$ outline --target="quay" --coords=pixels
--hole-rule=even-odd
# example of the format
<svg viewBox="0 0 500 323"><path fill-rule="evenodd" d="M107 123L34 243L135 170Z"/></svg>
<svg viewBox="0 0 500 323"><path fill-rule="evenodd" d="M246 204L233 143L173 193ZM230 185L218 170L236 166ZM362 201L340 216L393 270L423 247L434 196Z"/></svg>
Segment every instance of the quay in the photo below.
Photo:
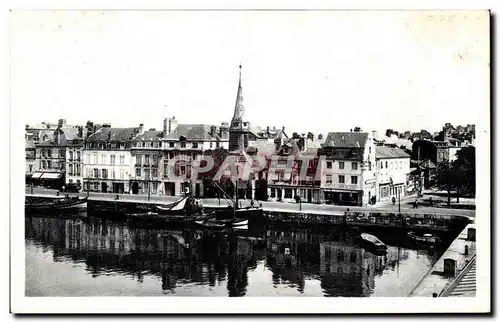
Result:
<svg viewBox="0 0 500 323"><path fill-rule="evenodd" d="M395 228L412 230L441 231L458 231L471 221L471 215L475 211L465 210L448 210L445 214L442 209L430 210L409 209L401 210L401 217L393 211L379 209L371 207L352 207L328 205L322 204L269 202L265 201L256 201L254 205L260 205L265 213L265 219L274 222L297 224L311 224L316 225L321 224L344 225L368 229L379 228ZM102 203L146 205L151 204L171 203L177 201L181 197L169 196L151 196L123 194L95 193L64 193L56 191L42 191L31 194L26 194L27 197L48 199L53 198L60 198L64 196L75 197L87 197L90 205L97 202ZM206 210L214 210L227 207L228 203L223 199L201 199L202 204ZM239 202L241 207L246 207L251 205L249 200L244 200Z"/></svg>
<svg viewBox="0 0 500 323"><path fill-rule="evenodd" d="M451 244L446 251L412 291L409 296L412 297L436 297L459 296L475 296L476 284L476 273L475 269L476 259L475 224L468 224L461 232Z"/></svg>

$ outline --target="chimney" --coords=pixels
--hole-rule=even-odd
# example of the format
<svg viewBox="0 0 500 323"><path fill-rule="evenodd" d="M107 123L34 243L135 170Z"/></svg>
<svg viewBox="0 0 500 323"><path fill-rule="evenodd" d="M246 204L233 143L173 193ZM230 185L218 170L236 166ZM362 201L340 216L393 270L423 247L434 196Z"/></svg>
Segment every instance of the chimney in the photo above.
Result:
<svg viewBox="0 0 500 323"><path fill-rule="evenodd" d="M214 125L213 124L210 128L210 136L214 138L216 137L217 131L217 127Z"/></svg>
<svg viewBox="0 0 500 323"><path fill-rule="evenodd" d="M111 128L111 124L109 123L103 123L102 127L105 128Z"/></svg>
<svg viewBox="0 0 500 323"><path fill-rule="evenodd" d="M282 132L285 132L285 127L283 125L282 129Z"/></svg>
<svg viewBox="0 0 500 323"><path fill-rule="evenodd" d="M270 126L267 126L266 132L269 136L270 130Z"/></svg>
<svg viewBox="0 0 500 323"><path fill-rule="evenodd" d="M66 120L64 119L59 119L58 122L58 127L66 127Z"/></svg>
<svg viewBox="0 0 500 323"><path fill-rule="evenodd" d="M220 127L219 130L219 135L221 138L222 139L228 139L229 137L229 124L227 122L223 122Z"/></svg>
<svg viewBox="0 0 500 323"><path fill-rule="evenodd" d="M318 136L318 140L322 140L323 138L323 134L320 133Z"/></svg>
<svg viewBox="0 0 500 323"><path fill-rule="evenodd" d="M314 134L312 132L308 132L307 137L307 139L311 139L309 140L314 141Z"/></svg>
<svg viewBox="0 0 500 323"><path fill-rule="evenodd" d="M138 134L141 135L144 133L144 125L142 122L139 126L138 130Z"/></svg>
<svg viewBox="0 0 500 323"><path fill-rule="evenodd" d="M156 131L156 128L150 128L149 131Z"/></svg>

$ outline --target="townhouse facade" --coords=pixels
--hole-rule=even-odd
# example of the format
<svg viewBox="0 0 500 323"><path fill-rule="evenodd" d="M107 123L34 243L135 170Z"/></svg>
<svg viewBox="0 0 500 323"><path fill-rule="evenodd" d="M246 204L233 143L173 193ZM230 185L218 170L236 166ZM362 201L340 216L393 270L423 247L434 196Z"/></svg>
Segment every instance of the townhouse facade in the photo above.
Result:
<svg viewBox="0 0 500 323"><path fill-rule="evenodd" d="M377 173L376 182L376 202L386 202L391 201L393 197L397 200L398 196L402 198L408 195L412 185L410 182L410 156L406 152L399 148L383 146L376 146L376 169Z"/></svg>
<svg viewBox="0 0 500 323"><path fill-rule="evenodd" d="M332 204L365 206L369 204L376 193L375 145L371 133L355 132L329 132L326 138L322 149L324 157L320 159L319 163L321 178L321 182L320 186L324 196L324 202Z"/></svg>
<svg viewBox="0 0 500 323"><path fill-rule="evenodd" d="M163 131L157 131L152 129L148 131L145 131L134 139L132 142L131 151L131 158L134 168L131 174L131 186L132 194L164 194L162 182L162 168L161 161L163 153L162 150L162 143Z"/></svg>
<svg viewBox="0 0 500 323"><path fill-rule="evenodd" d="M101 127L96 124L96 132L89 136L85 142L83 153L83 174L84 190L91 192L114 193L131 193L132 189L130 184L133 174L133 166L131 152L132 144L135 138L143 133L143 127L121 128L112 128L110 124L105 124Z"/></svg>
<svg viewBox="0 0 500 323"><path fill-rule="evenodd" d="M160 160L162 166L162 180L164 184L164 194L174 196L190 193L197 197L204 197L209 184L200 177L197 173L197 169L193 169L194 164L200 156L210 151L221 150L227 150L229 147L229 136L227 124L223 124L219 127L213 125L197 124L178 124L170 133L164 132L164 136L162 140L163 153Z"/></svg>
<svg viewBox="0 0 500 323"><path fill-rule="evenodd" d="M30 179L31 183L59 189L63 188L65 189L80 190L83 181L82 172L82 166L81 152L83 148L85 132L83 127L73 126L68 126L65 120L61 119L56 130L53 131L52 140L40 141L35 145L35 170Z"/></svg>

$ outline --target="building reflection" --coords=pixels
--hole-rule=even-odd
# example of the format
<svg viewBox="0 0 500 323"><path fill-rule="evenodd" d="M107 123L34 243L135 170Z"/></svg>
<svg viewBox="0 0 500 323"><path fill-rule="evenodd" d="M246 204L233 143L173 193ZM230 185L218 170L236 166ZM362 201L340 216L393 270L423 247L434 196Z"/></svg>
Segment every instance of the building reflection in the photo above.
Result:
<svg viewBox="0 0 500 323"><path fill-rule="evenodd" d="M272 284L289 286L304 294L307 279L319 279L324 293L328 296L369 296L374 289L375 277L384 271L396 268L400 260L408 256L404 250L390 247L386 256L377 256L356 246L354 234L334 230L318 232L305 229L269 229L256 232L216 232L190 229L164 230L133 228L122 222L114 222L97 218L81 219L63 219L30 217L26 221L26 237L41 245L44 250L52 249L54 261L64 262L71 261L84 264L88 273L95 277L104 274L129 275L141 283L146 275L155 275L161 282L161 290L166 294L173 293L177 287L192 283L213 286L225 284L229 296L245 296L248 284L248 272L256 268L259 262L263 262L272 273Z"/></svg>

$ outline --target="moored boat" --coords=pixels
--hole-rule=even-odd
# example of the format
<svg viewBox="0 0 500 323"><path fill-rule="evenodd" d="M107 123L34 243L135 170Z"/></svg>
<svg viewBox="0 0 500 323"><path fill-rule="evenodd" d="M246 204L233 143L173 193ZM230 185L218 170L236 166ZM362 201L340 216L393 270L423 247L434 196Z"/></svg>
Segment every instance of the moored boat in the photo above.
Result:
<svg viewBox="0 0 500 323"><path fill-rule="evenodd" d="M363 243L368 247L373 249L377 252L385 252L387 249L387 247L380 239L373 235L366 233L362 233L360 237L361 237Z"/></svg>
<svg viewBox="0 0 500 323"><path fill-rule="evenodd" d="M419 234L415 232L410 232L409 231L408 236L412 241L419 243L430 244L438 244L442 241L441 240L440 238L434 235L429 233Z"/></svg>
<svg viewBox="0 0 500 323"><path fill-rule="evenodd" d="M25 203L25 212L38 212L42 213L59 211L68 212L73 212L82 210L86 210L87 206L87 198L83 198L81 199L77 197L70 198L66 197L67 198L55 199L50 201L40 202L32 202L31 200L27 199Z"/></svg>

